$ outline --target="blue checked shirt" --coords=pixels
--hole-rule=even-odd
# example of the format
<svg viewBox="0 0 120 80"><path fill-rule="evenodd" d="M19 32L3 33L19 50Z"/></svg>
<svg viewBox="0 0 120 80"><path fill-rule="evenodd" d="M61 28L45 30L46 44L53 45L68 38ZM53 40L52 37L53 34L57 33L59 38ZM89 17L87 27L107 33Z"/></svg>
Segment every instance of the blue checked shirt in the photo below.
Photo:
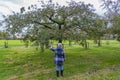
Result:
<svg viewBox="0 0 120 80"><path fill-rule="evenodd" d="M49 49L55 52L54 61L56 65L63 65L63 64L65 60L65 54L63 49L61 48L51 48Z"/></svg>

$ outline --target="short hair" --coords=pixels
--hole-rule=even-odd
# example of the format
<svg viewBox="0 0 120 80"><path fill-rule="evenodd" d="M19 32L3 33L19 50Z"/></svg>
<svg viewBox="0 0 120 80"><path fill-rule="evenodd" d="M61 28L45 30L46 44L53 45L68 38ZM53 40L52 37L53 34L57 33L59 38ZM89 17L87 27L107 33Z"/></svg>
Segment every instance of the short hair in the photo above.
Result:
<svg viewBox="0 0 120 80"><path fill-rule="evenodd" d="M61 48L62 48L62 43L58 43L58 47Z"/></svg>

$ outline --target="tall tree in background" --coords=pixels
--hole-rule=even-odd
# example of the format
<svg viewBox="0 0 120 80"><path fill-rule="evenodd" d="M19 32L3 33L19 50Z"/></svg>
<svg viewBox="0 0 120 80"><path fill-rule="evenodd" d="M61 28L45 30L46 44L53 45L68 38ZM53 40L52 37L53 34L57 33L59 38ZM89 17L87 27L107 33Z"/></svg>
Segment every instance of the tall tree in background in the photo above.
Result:
<svg viewBox="0 0 120 80"><path fill-rule="evenodd" d="M92 35L93 40L99 45L97 46L101 46L101 39L106 33L108 21L104 19L103 19L100 17L96 18L96 19L94 23L94 25L91 29L91 31L92 31L90 35Z"/></svg>
<svg viewBox="0 0 120 80"><path fill-rule="evenodd" d="M27 39L27 44L29 39L30 41L34 41L39 45L40 45L43 52L44 50L44 45L48 46L49 40L51 39L55 39L62 43L62 41L65 37L70 37L68 38L65 39L71 39L73 38L69 38L74 36L71 34L74 34L75 34L76 30L80 29L81 32L79 33L85 33L85 35L84 36L88 35L90 32L90 26L91 28L93 24L94 14L94 10L93 6L89 4L85 4L82 2L77 2L73 1L69 2L67 6L62 6L57 3L58 4L54 4L51 0L46 3L42 1L41 2L40 4L41 6L39 9L36 5L32 5L28 7L28 11L27 12L23 6L21 9L21 13L14 13L11 15L6 16L5 19L6 26L6 30L10 32L10 34L20 34L24 36L24 40L25 42ZM84 37L84 38L84 40L82 36L80 40L83 40L86 47L87 49L87 45L86 41L88 39ZM67 36L68 34L69 36Z"/></svg>
<svg viewBox="0 0 120 80"><path fill-rule="evenodd" d="M82 37L78 37L80 38L79 41L80 39L83 46L83 48L84 46L86 50L88 47L87 39L91 36L87 35L91 33L91 29L89 28L93 27L93 25L94 21L93 21L95 17L95 15L94 11L95 11L92 5L90 4L86 4L86 6L83 2L75 3L77 2L72 2L70 5L70 7L72 7L76 9L72 9L75 14L73 14L72 18L72 22L71 23L73 24L70 24L76 28L77 29L74 31L78 32L80 34L78 35ZM78 31L76 31L76 30L80 30Z"/></svg>
<svg viewBox="0 0 120 80"><path fill-rule="evenodd" d="M105 13L108 19L108 20L111 24L110 28L113 35L115 35L115 36L118 41L120 41L120 0L113 0L115 1L111 0L101 0L103 1L103 5L101 5L105 8L103 9L106 9L106 13Z"/></svg>

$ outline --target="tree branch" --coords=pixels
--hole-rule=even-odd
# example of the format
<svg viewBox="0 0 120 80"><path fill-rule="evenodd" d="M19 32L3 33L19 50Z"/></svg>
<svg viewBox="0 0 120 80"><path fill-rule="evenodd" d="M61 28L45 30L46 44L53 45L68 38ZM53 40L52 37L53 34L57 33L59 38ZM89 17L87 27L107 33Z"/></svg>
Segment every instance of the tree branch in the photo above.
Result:
<svg viewBox="0 0 120 80"><path fill-rule="evenodd" d="M56 24L61 25L65 23L63 22L56 21L52 18L53 16L54 15L48 16L47 14L47 18L53 22L54 23L58 23Z"/></svg>
<svg viewBox="0 0 120 80"><path fill-rule="evenodd" d="M53 29L51 27L46 24L54 24L52 23L41 23L37 21L33 21L33 23L38 23L36 24L42 25L46 28Z"/></svg>

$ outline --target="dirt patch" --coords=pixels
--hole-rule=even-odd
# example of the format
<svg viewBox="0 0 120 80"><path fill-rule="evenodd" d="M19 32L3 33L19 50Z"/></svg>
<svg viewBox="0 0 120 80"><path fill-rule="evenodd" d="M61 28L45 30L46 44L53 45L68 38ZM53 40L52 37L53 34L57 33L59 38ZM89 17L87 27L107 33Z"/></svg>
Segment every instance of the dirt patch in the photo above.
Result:
<svg viewBox="0 0 120 80"><path fill-rule="evenodd" d="M65 80L83 80L81 76L79 75L75 75L62 79Z"/></svg>
<svg viewBox="0 0 120 80"><path fill-rule="evenodd" d="M34 75L41 74L46 74L53 70L54 69L46 69L42 70L36 70L32 72L28 72L18 76L22 77L20 78L26 78L30 77ZM5 80L10 80L17 79L19 77L15 75L9 77Z"/></svg>
<svg viewBox="0 0 120 80"><path fill-rule="evenodd" d="M12 76L11 76L5 80L12 80L18 78L18 76L14 75Z"/></svg>

